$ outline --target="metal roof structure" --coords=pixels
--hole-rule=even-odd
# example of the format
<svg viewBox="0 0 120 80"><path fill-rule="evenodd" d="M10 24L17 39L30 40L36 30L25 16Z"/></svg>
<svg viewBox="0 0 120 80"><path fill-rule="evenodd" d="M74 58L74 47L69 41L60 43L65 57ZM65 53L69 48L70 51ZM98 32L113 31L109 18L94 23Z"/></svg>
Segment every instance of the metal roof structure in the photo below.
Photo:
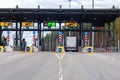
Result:
<svg viewBox="0 0 120 80"><path fill-rule="evenodd" d="M14 22L19 21L31 21L36 22L40 21L43 22L45 20L54 20L64 22L66 20L74 20L79 22L81 21L87 23L91 23L96 22L98 24L105 23L113 21L118 17L120 16L120 9L44 9L28 8L17 8L19 9L15 8L0 8L0 21L10 21Z"/></svg>
<svg viewBox="0 0 120 80"><path fill-rule="evenodd" d="M48 9L32 8L19 8L15 7L17 8L0 8L0 22L5 22L3 21L10 22L15 22L16 28L6 29L2 29L2 27L0 27L0 45L1 43L1 39L2 31L16 31L16 43L15 45L17 49L18 33L19 32L20 39L20 43L21 43L22 37L22 31L38 31L39 39L39 45L41 45L41 31L77 31L79 32L79 36L80 40L79 44L80 46L82 42L81 39L83 39L83 35L82 35L84 31L88 31L97 32L101 31L102 32L108 32L109 34L110 35L110 29L106 30L91 30L93 29L87 30L83 30L83 23L92 23L92 26L96 27L97 26L104 27L104 24L107 23L113 22L113 29L112 31L114 34L115 30L115 22L114 24L115 19L119 17L120 15L120 9L114 9L116 8L108 9L82 9L84 8L78 9ZM40 24L45 21L57 21L59 24L59 29L41 29L41 25ZM79 23L80 24L79 29L71 29L73 30L67 29L61 29L61 23L64 23L66 21L75 21ZM22 29L21 22L23 22L24 21L29 21L33 22L38 23L37 25L37 29ZM114 39L115 36L113 35L112 39ZM19 27L18 29L18 23L20 23ZM110 38L111 36L109 36L109 40ZM110 25L109 26L110 28Z"/></svg>

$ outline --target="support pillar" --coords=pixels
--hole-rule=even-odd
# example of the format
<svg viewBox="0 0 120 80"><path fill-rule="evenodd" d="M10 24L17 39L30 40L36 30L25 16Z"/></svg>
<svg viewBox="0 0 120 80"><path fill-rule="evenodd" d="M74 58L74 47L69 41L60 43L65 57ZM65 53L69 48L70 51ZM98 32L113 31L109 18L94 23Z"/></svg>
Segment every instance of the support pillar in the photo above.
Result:
<svg viewBox="0 0 120 80"><path fill-rule="evenodd" d="M38 22L38 41L39 39L38 43L39 41L38 46L38 51L41 51L41 22Z"/></svg>
<svg viewBox="0 0 120 80"><path fill-rule="evenodd" d="M113 21L113 47L115 47L114 42L116 38L115 37L115 21Z"/></svg>
<svg viewBox="0 0 120 80"><path fill-rule="evenodd" d="M18 22L16 20L16 26L15 37L16 35L15 40L15 51L17 51L18 39Z"/></svg>
<svg viewBox="0 0 120 80"><path fill-rule="evenodd" d="M21 33L22 25L20 21L20 29L19 33L20 39L20 52L22 49L22 34Z"/></svg>
<svg viewBox="0 0 120 80"><path fill-rule="evenodd" d="M110 46L110 39L111 41L110 32L110 23L108 23L108 31L109 29L108 34L108 44L107 44L109 48Z"/></svg>

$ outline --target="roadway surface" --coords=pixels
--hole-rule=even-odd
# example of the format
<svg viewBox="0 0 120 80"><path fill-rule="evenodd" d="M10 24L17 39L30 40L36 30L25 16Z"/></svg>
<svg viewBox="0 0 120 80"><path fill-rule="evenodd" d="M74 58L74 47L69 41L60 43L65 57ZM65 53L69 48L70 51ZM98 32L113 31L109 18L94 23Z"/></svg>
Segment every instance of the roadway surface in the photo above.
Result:
<svg viewBox="0 0 120 80"><path fill-rule="evenodd" d="M4 53L0 53L0 80L59 80L59 77L58 60L55 54L53 54L49 52L38 52L31 54L26 54L22 52L6 52L3 54ZM102 53L88 54L78 53L74 53L70 52L72 53L66 53L62 61L63 79L64 80L120 80L120 54L116 53L105 53L107 54Z"/></svg>

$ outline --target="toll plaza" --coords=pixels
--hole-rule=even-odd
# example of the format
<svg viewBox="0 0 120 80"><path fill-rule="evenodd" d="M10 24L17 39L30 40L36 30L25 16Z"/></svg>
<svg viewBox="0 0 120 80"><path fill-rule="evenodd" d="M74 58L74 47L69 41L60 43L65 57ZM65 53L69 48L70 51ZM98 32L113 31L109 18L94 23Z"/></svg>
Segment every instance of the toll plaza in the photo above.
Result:
<svg viewBox="0 0 120 80"><path fill-rule="evenodd" d="M114 42L115 40L115 19L119 17L120 15L120 9L116 9L113 5L113 8L109 9L84 9L83 5L82 7L81 5L81 9L62 9L61 7L57 9L41 9L38 5L38 8L18 8L16 5L16 8L0 8L0 46L2 46L3 45L2 36L3 31L7 31L8 36L7 38L7 42L9 42L9 37L10 31L14 31L15 32L14 37L14 42L13 49L14 51L21 50L22 50L22 41L24 32L31 31L33 31L33 38L37 37L38 47L38 51L45 51L45 49L48 49L44 46L49 46L48 50L50 51L54 51L56 47L56 44L67 46L66 37L69 36L76 36L76 40L75 38L73 39L77 41L76 42L75 49L77 51L82 51L82 48L86 46L92 46L94 50L97 46L101 47L105 47L116 46ZM60 31L64 34L62 36L52 37L50 36L52 35L48 35L49 39L50 40L44 40L43 36L42 35L47 31L48 31L52 33L56 32L59 33ZM104 41L103 33L106 33L107 36L106 41ZM94 40L92 37L92 32L94 32L96 37ZM66 47L65 46L65 51L68 47L70 46ZM99 42L94 42L97 40ZM107 27L104 26L107 25ZM88 25L89 23L89 27Z"/></svg>

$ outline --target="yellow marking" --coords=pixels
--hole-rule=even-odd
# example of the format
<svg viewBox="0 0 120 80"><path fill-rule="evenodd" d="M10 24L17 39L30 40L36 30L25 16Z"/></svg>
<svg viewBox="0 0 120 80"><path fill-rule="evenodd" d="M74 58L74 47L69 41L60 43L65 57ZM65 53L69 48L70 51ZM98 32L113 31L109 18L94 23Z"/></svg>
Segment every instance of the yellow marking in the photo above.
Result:
<svg viewBox="0 0 120 80"><path fill-rule="evenodd" d="M4 52L4 47L2 46L0 46L0 52L4 53L2 52Z"/></svg>

